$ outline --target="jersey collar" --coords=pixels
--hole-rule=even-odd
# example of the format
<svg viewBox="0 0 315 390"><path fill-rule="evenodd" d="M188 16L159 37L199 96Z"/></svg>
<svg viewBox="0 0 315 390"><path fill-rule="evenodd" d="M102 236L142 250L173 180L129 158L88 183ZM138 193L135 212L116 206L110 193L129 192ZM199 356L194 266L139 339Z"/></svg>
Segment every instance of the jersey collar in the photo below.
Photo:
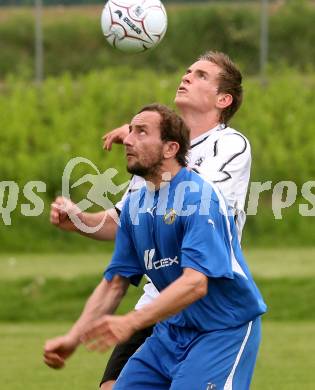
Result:
<svg viewBox="0 0 315 390"><path fill-rule="evenodd" d="M170 188L175 187L176 187L178 183L183 182L187 173L187 169L186 167L182 167L178 172L170 181Z"/></svg>
<svg viewBox="0 0 315 390"><path fill-rule="evenodd" d="M198 145L205 141L209 136L211 134L216 131L218 131L223 130L226 126L222 123L202 134L192 140L191 141L191 148L193 148Z"/></svg>
<svg viewBox="0 0 315 390"><path fill-rule="evenodd" d="M164 191L168 191L168 188L173 188L177 186L177 184L185 180L185 176L188 171L186 167L182 167L177 173L175 176L173 176L169 182L169 187L164 185L163 185L158 189L150 189L147 184L145 187L147 192L151 194L155 194L155 196Z"/></svg>

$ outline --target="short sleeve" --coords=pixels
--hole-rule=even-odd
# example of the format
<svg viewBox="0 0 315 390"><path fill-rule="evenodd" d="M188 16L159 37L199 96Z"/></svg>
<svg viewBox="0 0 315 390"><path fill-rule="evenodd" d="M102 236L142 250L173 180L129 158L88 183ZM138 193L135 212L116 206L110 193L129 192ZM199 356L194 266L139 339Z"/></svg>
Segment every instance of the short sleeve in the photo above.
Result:
<svg viewBox="0 0 315 390"><path fill-rule="evenodd" d="M194 168L206 181L214 182L223 194L229 205L234 211L234 213L237 217L237 223L239 239L241 239L242 230L245 223L246 216L244 210L247 191L250 177L251 159L251 149L248 140L242 135L238 133L233 133L222 136L218 141L215 150L215 157L211 156L205 159L200 166Z"/></svg>
<svg viewBox="0 0 315 390"><path fill-rule="evenodd" d="M232 263L231 258L231 246L226 223L225 216L220 213L218 205L215 201L211 201L209 212L205 215L201 215L198 208L195 212L184 219L184 233L181 250L181 264L182 268L191 268L196 270L211 278L226 278L233 279Z"/></svg>
<svg viewBox="0 0 315 390"><path fill-rule="evenodd" d="M228 199L233 193L233 189L237 184L240 178L244 176L243 180L249 176L251 163L251 154L250 145L247 139L243 135L236 133L226 134L219 139L216 145L216 153L215 157L211 156L211 158L206 158L198 168L197 166L198 171L205 179L216 183L221 188L222 185L222 191Z"/></svg>
<svg viewBox="0 0 315 390"><path fill-rule="evenodd" d="M134 245L130 220L128 216L129 200L128 198L123 208L121 215L121 224L117 232L116 236L114 253L110 264L104 273L104 278L109 281L117 274L125 278L129 278L131 283L137 286L139 283L144 273L139 261Z"/></svg>

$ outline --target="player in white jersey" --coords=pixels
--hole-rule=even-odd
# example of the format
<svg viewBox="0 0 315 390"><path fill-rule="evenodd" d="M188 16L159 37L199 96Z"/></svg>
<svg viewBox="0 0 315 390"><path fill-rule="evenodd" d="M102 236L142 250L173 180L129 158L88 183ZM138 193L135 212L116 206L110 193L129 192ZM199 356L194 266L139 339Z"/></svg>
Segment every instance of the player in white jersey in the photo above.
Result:
<svg viewBox="0 0 315 390"><path fill-rule="evenodd" d="M242 99L242 77L239 71L229 58L224 53L208 52L191 65L183 77L175 98L175 102L183 118L190 129L192 141L189 166L199 172L205 179L217 183L230 205L234 208L237 221L239 237L245 221L244 204L249 179L251 158L249 143L244 136L231 128L227 127L228 122L240 106ZM55 368L63 365L66 359L76 348L81 341L73 328L67 335L51 340L46 344L45 353L45 360L48 365ZM143 336L137 336L137 340L126 345L116 347L119 351L110 362L109 367L103 378L102 390L110 390L114 382L127 359L143 341ZM114 238L117 226L113 217L115 210L110 210L100 213L79 213L79 217L85 225L92 226L98 225L105 213L106 221L102 228L90 236L96 239L108 240ZM51 214L51 222L61 229L78 231L76 227L72 224L68 216L75 207L70 201L66 201L68 208L62 210L65 202L65 198L57 198L52 205ZM129 128L125 126L105 136L105 148L110 149L112 142L122 142ZM145 294L141 299L137 307L151 300L157 293L152 284L146 284L145 289ZM139 178L134 177L131 182L129 192L140 187ZM94 302L93 294L86 307L90 310L90 302ZM122 204L116 204L116 213L120 211ZM102 286L102 281L95 291L99 291Z"/></svg>

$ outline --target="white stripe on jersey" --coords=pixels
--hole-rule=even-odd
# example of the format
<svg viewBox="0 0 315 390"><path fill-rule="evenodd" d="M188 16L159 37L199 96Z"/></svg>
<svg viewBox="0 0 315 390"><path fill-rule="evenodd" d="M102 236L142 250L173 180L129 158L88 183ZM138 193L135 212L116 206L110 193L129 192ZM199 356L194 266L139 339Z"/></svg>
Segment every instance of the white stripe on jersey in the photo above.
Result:
<svg viewBox="0 0 315 390"><path fill-rule="evenodd" d="M243 341L240 349L237 356L232 369L224 386L224 389L222 390L233 390L233 379L237 366L238 365L245 347L247 342L250 335L251 330L252 326L252 321L251 321L248 326L247 332Z"/></svg>
<svg viewBox="0 0 315 390"><path fill-rule="evenodd" d="M237 273L241 275L245 278L248 279L246 275L240 265L236 260L232 244L232 236L229 218L228 217L228 210L227 205L221 193L218 189L215 184L212 183L212 187L217 196L219 200L219 202L220 212L224 215L229 237L230 245L230 252L232 267L233 272Z"/></svg>

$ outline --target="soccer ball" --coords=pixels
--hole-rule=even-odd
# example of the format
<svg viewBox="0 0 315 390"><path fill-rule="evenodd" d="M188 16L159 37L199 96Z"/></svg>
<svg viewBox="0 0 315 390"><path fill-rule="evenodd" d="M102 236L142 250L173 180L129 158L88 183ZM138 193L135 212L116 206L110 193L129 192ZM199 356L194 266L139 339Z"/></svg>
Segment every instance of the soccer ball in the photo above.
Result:
<svg viewBox="0 0 315 390"><path fill-rule="evenodd" d="M113 47L126 52L141 52L154 47L161 41L165 34L167 27L167 15L164 7L160 0L109 0L104 7L101 18L101 25L104 35L107 40Z"/></svg>

